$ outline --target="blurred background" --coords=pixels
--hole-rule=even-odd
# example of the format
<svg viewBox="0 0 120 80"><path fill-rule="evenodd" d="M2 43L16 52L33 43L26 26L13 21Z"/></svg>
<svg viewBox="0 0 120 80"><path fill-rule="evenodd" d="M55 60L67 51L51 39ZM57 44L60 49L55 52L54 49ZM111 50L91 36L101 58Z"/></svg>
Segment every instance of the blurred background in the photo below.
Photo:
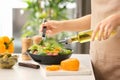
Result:
<svg viewBox="0 0 120 80"><path fill-rule="evenodd" d="M15 53L21 53L21 41L22 37L30 36L31 37L35 35L39 34L39 25L42 23L43 19L60 20L65 20L78 18L87 14L91 13L91 9L90 0L4 0L1 4L0 2L1 7L0 7L1 12L0 19L0 36L5 35L9 35L7 36L14 37L15 39ZM84 54L89 54L89 42L85 43L81 43L83 44L78 43L74 43L67 46L70 46L74 51L74 53L79 54L77 53ZM79 32L73 32L75 33L69 32L64 32L54 36L58 39L62 39L66 37L69 37L78 33Z"/></svg>

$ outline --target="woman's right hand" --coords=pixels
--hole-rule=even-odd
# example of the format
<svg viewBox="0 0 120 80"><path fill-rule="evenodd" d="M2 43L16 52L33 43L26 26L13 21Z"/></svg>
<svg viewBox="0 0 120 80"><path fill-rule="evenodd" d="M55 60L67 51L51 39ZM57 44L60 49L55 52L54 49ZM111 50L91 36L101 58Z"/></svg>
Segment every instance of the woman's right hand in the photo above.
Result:
<svg viewBox="0 0 120 80"><path fill-rule="evenodd" d="M46 22L42 24L41 23L40 29L40 33L42 30L44 25L45 26L47 27L46 33L49 37L49 35L54 35L58 33L63 31L63 27L62 24L63 26L62 21L57 21L51 20Z"/></svg>

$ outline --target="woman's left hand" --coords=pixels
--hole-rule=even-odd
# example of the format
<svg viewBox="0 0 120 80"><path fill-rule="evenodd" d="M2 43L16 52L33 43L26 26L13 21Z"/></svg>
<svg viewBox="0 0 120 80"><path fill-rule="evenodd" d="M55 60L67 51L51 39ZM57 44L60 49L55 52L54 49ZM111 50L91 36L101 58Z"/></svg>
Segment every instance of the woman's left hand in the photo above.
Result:
<svg viewBox="0 0 120 80"><path fill-rule="evenodd" d="M98 24L92 34L92 40L93 42L96 36L97 35L98 35L98 39L99 41L103 40L108 39L113 30L115 30L118 25L119 27L120 23L120 13L116 13L116 14L110 16L106 18L99 23Z"/></svg>

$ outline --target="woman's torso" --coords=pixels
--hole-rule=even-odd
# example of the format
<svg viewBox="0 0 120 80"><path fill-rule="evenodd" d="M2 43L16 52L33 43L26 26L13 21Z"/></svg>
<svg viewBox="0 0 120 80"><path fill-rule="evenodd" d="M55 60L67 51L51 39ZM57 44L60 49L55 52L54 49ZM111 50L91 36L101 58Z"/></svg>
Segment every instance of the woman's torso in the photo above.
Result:
<svg viewBox="0 0 120 80"><path fill-rule="evenodd" d="M118 26L116 33L116 35L112 37L109 38L109 39L102 41L97 41L91 42L90 52L92 59L93 64L95 69L95 73L98 75L96 76L102 78L99 80L120 80L120 29ZM120 0L92 0L91 2L92 6L91 23L91 28L94 29L99 22L104 19L110 15L120 11ZM114 79L115 78L117 79Z"/></svg>

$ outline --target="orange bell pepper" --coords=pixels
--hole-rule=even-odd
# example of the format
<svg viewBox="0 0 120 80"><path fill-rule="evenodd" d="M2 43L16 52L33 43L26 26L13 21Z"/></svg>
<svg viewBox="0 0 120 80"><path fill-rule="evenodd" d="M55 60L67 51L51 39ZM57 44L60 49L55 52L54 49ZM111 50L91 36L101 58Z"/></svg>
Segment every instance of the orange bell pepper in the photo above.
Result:
<svg viewBox="0 0 120 80"><path fill-rule="evenodd" d="M0 54L4 54L5 51L6 53L5 45L4 44L0 44Z"/></svg>
<svg viewBox="0 0 120 80"><path fill-rule="evenodd" d="M0 54L9 53L13 53L14 51L14 47L13 40L15 39L9 39L9 37L7 36L4 36L0 37Z"/></svg>

